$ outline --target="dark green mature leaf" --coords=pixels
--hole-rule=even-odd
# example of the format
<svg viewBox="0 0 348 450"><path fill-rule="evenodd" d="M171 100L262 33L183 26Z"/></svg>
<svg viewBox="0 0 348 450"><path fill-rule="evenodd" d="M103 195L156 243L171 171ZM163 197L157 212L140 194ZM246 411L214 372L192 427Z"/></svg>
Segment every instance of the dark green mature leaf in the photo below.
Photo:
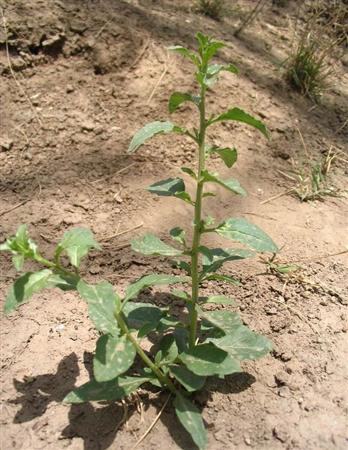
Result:
<svg viewBox="0 0 348 450"><path fill-rule="evenodd" d="M200 303L205 304L215 304L230 305L234 305L236 304L235 300L228 297L224 295L212 295L214 296L204 297L200 298Z"/></svg>
<svg viewBox="0 0 348 450"><path fill-rule="evenodd" d="M79 276L77 275L72 274L60 273L61 274L53 273L49 278L48 282L47 287L55 287L60 289L64 291L75 290L77 290L77 285L80 280Z"/></svg>
<svg viewBox="0 0 348 450"><path fill-rule="evenodd" d="M198 313L200 317L201 317L213 325L221 330L226 334L234 333L236 326L242 325L241 319L237 313L229 311L212 311L206 312L199 310Z"/></svg>
<svg viewBox="0 0 348 450"><path fill-rule="evenodd" d="M136 352L134 345L129 341L125 335L119 336L103 335L98 339L97 344L96 351L93 362L93 370L96 381L101 382L111 381L128 370L132 365L135 358Z"/></svg>
<svg viewBox="0 0 348 450"><path fill-rule="evenodd" d="M181 167L181 171L187 174L193 178L193 179L197 180L197 178L196 174L191 168L185 167Z"/></svg>
<svg viewBox="0 0 348 450"><path fill-rule="evenodd" d="M176 227L170 230L170 235L172 238L174 240L185 246L186 245L185 236L185 232L182 228L178 227Z"/></svg>
<svg viewBox="0 0 348 450"><path fill-rule="evenodd" d="M240 281L232 277L227 275L217 274L208 274L210 275L205 275L203 276L201 281L221 281L230 283L234 285L240 285Z"/></svg>
<svg viewBox="0 0 348 450"><path fill-rule="evenodd" d="M75 404L76 403L82 403L92 401L114 401L119 400L129 395L137 389L142 384L151 380L147 377L134 377L127 376L115 378L116 379L100 383L94 380L88 382L68 394L63 400L63 402Z"/></svg>
<svg viewBox="0 0 348 450"><path fill-rule="evenodd" d="M206 249L209 251L204 253L202 260L203 270L203 274L215 272L225 263L229 261L244 259L255 256L254 252L248 250L242 249L216 248L211 249Z"/></svg>
<svg viewBox="0 0 348 450"><path fill-rule="evenodd" d="M190 351L183 352L179 355L179 359L184 363L187 368L196 374L202 376L225 375L240 371L240 367L238 361L233 358L226 352L219 349L210 343L205 343L196 346Z"/></svg>
<svg viewBox="0 0 348 450"><path fill-rule="evenodd" d="M208 149L209 154L210 153L217 153L224 162L227 167L231 168L237 160L237 150L234 148L226 148L212 147Z"/></svg>
<svg viewBox="0 0 348 450"><path fill-rule="evenodd" d="M187 93L175 92L170 96L168 107L170 113L172 113L183 103L188 101L193 103L197 106L199 106L200 98L199 96L195 96L191 94Z"/></svg>
<svg viewBox="0 0 348 450"><path fill-rule="evenodd" d="M26 302L30 299L33 294L47 287L49 279L52 274L52 271L48 269L46 269L36 272L28 272L23 275L17 279L11 287L7 295L5 302L4 310L6 314L10 313L22 304Z"/></svg>
<svg viewBox="0 0 348 450"><path fill-rule="evenodd" d="M179 283L185 283L189 281L189 277L184 277L162 274L150 274L152 275L147 275L141 278L127 287L124 302L136 297L139 293L139 292L148 287L155 285L169 285Z"/></svg>
<svg viewBox="0 0 348 450"><path fill-rule="evenodd" d="M174 405L177 416L180 422L186 430L191 436L193 440L197 446L200 450L204 450L207 445L207 435L200 412L199 411L194 404L184 397L178 392L174 400Z"/></svg>
<svg viewBox="0 0 348 450"><path fill-rule="evenodd" d="M125 314L128 323L131 328L138 329L142 329L144 326L149 325L152 327L156 328L162 317L165 315L166 311L159 308L153 305L148 303L136 302L129 302L123 306L123 313Z"/></svg>
<svg viewBox="0 0 348 450"><path fill-rule="evenodd" d="M277 253L278 248L271 238L257 226L252 224L243 218L230 218L216 228L215 231L220 235L227 238L241 243L259 252L268 252Z"/></svg>
<svg viewBox="0 0 348 450"><path fill-rule="evenodd" d="M131 241L131 245L133 250L148 256L178 256L182 254L182 251L175 248L166 244L156 236L152 234L148 234L138 238Z"/></svg>
<svg viewBox="0 0 348 450"><path fill-rule="evenodd" d="M178 348L173 334L165 335L155 347L159 349L155 356L155 363L159 366L167 365L174 362L178 355Z"/></svg>
<svg viewBox="0 0 348 450"><path fill-rule="evenodd" d="M149 139L158 134L173 132L184 133L184 130L179 127L168 121L156 121L150 123L146 125L137 132L132 139L128 148L128 153L132 153L134 152Z"/></svg>
<svg viewBox="0 0 348 450"><path fill-rule="evenodd" d="M232 178L227 180L222 180L218 178L216 174L209 173L207 170L203 170L205 171L202 171L202 179L206 182L213 182L218 184L230 191L236 194L244 196L246 195L246 191L241 187L238 181Z"/></svg>
<svg viewBox="0 0 348 450"><path fill-rule="evenodd" d="M180 178L170 178L163 180L159 181L148 187L148 191L155 194L159 196L175 196L177 193L185 191L185 186L184 181Z"/></svg>
<svg viewBox="0 0 348 450"><path fill-rule="evenodd" d="M230 330L228 334L220 338L209 338L208 341L212 343L217 347L227 352L232 356L241 360L249 359L253 360L261 357L268 353L272 350L272 344L268 339L252 331L247 327L243 325L236 325L234 329Z"/></svg>
<svg viewBox="0 0 348 450"><path fill-rule="evenodd" d="M199 376L192 372L184 366L174 365L170 365L170 372L176 379L180 384L184 386L187 391L192 392L199 390L204 386L207 377Z"/></svg>
<svg viewBox="0 0 348 450"><path fill-rule="evenodd" d="M56 249L56 255L61 253L62 251L66 252L72 265L78 268L80 264L81 259L86 256L91 248L101 249L100 245L95 240L93 234L89 229L83 228L76 228L65 232L61 241L58 245Z"/></svg>
<svg viewBox="0 0 348 450"><path fill-rule="evenodd" d="M226 121L230 120L245 123L257 129L269 139L269 132L264 124L260 121L256 119L242 110L238 108L232 108L226 112L214 118L209 121L209 125L210 125L219 121Z"/></svg>
<svg viewBox="0 0 348 450"><path fill-rule="evenodd" d="M168 47L168 50L173 51L189 59L197 66L201 65L200 64L200 61L198 56L197 56L195 52L191 51L184 47L179 45L175 45L177 46L172 46Z"/></svg>
<svg viewBox="0 0 348 450"><path fill-rule="evenodd" d="M116 309L120 308L120 297L115 293L111 284L106 281L96 285L88 285L82 280L77 283L77 289L82 298L86 300L88 305L89 316L98 331L106 334L110 334L118 337L119 331L116 320L114 316Z"/></svg>

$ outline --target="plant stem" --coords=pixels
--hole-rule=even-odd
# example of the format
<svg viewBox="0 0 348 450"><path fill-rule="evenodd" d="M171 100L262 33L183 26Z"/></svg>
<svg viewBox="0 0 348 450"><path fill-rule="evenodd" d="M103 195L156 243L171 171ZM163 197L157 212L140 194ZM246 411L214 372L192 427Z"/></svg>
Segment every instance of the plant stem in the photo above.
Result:
<svg viewBox="0 0 348 450"><path fill-rule="evenodd" d="M158 368L146 354L139 344L136 338L132 334L129 329L125 321L122 316L122 313L115 312L115 317L122 331L127 337L128 340L133 344L135 348L137 353L143 361L152 371L158 378L162 385L167 386L169 390L175 394L178 393L174 385L170 379Z"/></svg>
<svg viewBox="0 0 348 450"><path fill-rule="evenodd" d="M205 92L206 88L202 85L200 96L201 99L199 108L200 112L199 146L197 185L194 216L194 233L191 254L191 265L192 287L190 314L190 326L189 345L190 349L194 348L196 342L197 328L197 321L198 315L196 309L196 305L199 295L199 270L198 265L200 240L202 232L202 222L201 218L202 202L203 188L204 182L202 179L202 172L205 167L205 133L206 129L205 110Z"/></svg>

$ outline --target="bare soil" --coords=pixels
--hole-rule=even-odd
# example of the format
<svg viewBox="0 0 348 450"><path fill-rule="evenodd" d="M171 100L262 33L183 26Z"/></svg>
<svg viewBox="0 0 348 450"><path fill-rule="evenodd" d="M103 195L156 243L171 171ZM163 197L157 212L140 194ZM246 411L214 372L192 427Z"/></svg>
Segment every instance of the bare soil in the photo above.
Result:
<svg viewBox="0 0 348 450"><path fill-rule="evenodd" d="M241 14L251 8L253 1L235 1L239 9L219 23L195 13L189 1L149 0L120 1L14 0L3 4L7 27L8 49L14 72L9 71L3 27L0 32L1 115L0 160L0 242L15 232L20 223L27 223L33 237L49 255L65 230L77 225L90 226L104 249L85 260L82 272L90 281L110 280L121 293L128 282L153 271L176 272L165 260L145 258L131 252L128 242L130 237L150 230L165 238L169 229L177 225L191 227L190 210L175 200L154 198L143 188L157 180L178 174L180 166L194 164L194 149L190 142L175 136L157 138L134 155L125 154L131 135L148 121L167 118L167 99L172 90L193 90L190 64L165 50L168 45L179 44L194 47L194 32L201 30L229 43L217 59L234 62L242 70L238 77L225 73L209 95L209 110L214 113L236 105L264 120L273 134L269 144L254 131L243 126L227 124L210 132L212 143L237 146L240 158L233 172L250 194L246 199L235 198L220 190L218 199L206 200L207 213L221 219L234 215L245 217L264 228L282 248L280 259L285 262L297 261L303 269L284 279L269 271L260 259L227 266L227 272L241 279L241 287L206 284L205 291L228 294L236 298L242 318L251 328L271 338L275 351L259 361L244 364L242 373L212 382L194 399L202 411L209 433L209 449L260 449L343 450L347 448L347 359L347 307L348 301L347 255L324 257L343 251L347 245L347 201L344 195L303 203L289 193L264 204L260 202L292 188L292 181L281 175L306 156L297 128L299 128L311 159L319 159L331 147L342 156L334 162L330 172L332 184L342 191L347 185L347 112L348 80L346 59L335 65L335 85L318 107L289 88L282 77L281 63L287 56L293 36L297 1L284 8L267 4L260 17L237 40L232 34ZM89 379L96 334L87 316L86 304L76 295L55 290L40 293L15 313L1 319L2 371L1 449L130 450L155 417L168 395L145 389L124 403L69 406L60 402L68 392ZM168 404L152 432L138 449L194 449L186 432L178 426L172 409ZM0 270L1 300L16 275L9 257L2 254ZM189 106L173 119L192 126L198 118ZM162 305L170 301L164 294L149 290L141 295ZM228 173L216 159L212 166L223 174ZM113 236L139 226L135 231Z"/></svg>

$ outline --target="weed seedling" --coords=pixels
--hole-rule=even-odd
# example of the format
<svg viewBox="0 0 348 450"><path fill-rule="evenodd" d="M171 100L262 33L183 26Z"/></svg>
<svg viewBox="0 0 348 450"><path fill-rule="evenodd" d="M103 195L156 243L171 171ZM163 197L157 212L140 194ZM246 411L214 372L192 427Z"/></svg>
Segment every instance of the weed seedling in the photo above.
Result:
<svg viewBox="0 0 348 450"><path fill-rule="evenodd" d="M111 284L104 282L94 285L86 283L79 274L80 261L91 250L100 248L89 229L77 228L66 232L55 250L52 260L45 258L29 235L25 225L20 226L16 234L0 246L0 250L12 252L15 268L21 271L26 260L34 260L43 267L40 271L23 273L11 287L5 302L5 312L9 313L27 301L35 293L44 288L57 287L63 290L76 290L87 303L90 319L100 333L93 361L94 379L70 392L63 400L68 403L79 403L93 401L117 401L127 396L145 383L151 383L158 388L167 390L171 393L177 418L201 450L207 447L207 435L201 415L192 398L194 392L203 388L207 377L222 377L241 371L240 361L260 358L271 350L271 344L266 338L253 332L243 324L237 313L223 307L235 302L224 295L201 296L201 284L207 281L236 282L232 277L216 272L227 262L252 257L256 253L277 252L277 246L263 231L243 218L229 218L216 225L203 212L203 199L213 194L206 189L207 184L217 184L236 195L246 195L245 191L235 178L221 179L218 174L210 171L207 163L211 155L218 155L228 168L232 168L238 158L236 148L210 146L206 139L207 130L223 121L237 121L253 127L267 137L268 131L263 123L236 107L217 115L208 115L206 109L206 94L222 71L238 73L233 65L211 64L211 59L224 44L197 32L198 53L178 45L170 48L193 63L199 91L195 93L175 92L169 98L169 112L173 113L185 102L190 102L198 110L199 126L191 130L168 121L156 121L146 125L134 135L129 147L130 154L136 151L150 138L161 133L175 133L192 140L197 145L198 169L182 167L182 172L195 181L196 189L194 198L186 191L183 178L171 178L156 182L148 188L151 193L163 197L172 196L186 203L193 211L193 239L189 242L183 229L177 226L169 231L174 244L172 246L150 233L132 241L133 250L149 256L165 256L177 259L184 275L149 274L128 285L124 295L116 292ZM149 303L136 302L138 295L145 287L175 284L189 287L185 290L173 290L172 294L184 302L187 313L183 320L171 315L168 308L161 308ZM204 236L212 233L243 245L248 248L208 248L203 242ZM150 332L154 346L150 352L143 350L142 341ZM68 257L70 264L64 264L63 256ZM137 355L139 360L134 364Z"/></svg>

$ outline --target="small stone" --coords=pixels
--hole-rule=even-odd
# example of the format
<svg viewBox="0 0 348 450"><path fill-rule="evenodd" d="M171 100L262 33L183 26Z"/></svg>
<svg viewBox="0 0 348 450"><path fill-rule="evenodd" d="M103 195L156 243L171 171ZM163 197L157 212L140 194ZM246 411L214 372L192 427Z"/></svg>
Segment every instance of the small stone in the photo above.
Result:
<svg viewBox="0 0 348 450"><path fill-rule="evenodd" d="M46 48L50 47L54 47L61 46L63 43L65 39L65 36L61 34L62 35L58 35L58 34L45 39L42 43L42 47Z"/></svg>
<svg viewBox="0 0 348 450"><path fill-rule="evenodd" d="M95 125L92 121L88 120L84 121L81 125L81 129L89 132L93 131L95 127Z"/></svg>
<svg viewBox="0 0 348 450"><path fill-rule="evenodd" d="M289 378L290 378L289 374L284 371L278 371L274 376L276 382L278 386L284 386L288 384L289 382Z"/></svg>
<svg viewBox="0 0 348 450"><path fill-rule="evenodd" d="M1 151L9 151L12 147L14 142L13 141L13 140L8 137L5 136L5 137L0 138L0 145Z"/></svg>
<svg viewBox="0 0 348 450"><path fill-rule="evenodd" d="M20 57L16 58L13 58L11 63L14 71L19 71L25 69L26 65L27 65L25 61Z"/></svg>
<svg viewBox="0 0 348 450"><path fill-rule="evenodd" d="M78 19L72 19L70 22L70 30L77 33L82 34L83 32L87 30L88 26L86 25L86 21L85 21Z"/></svg>
<svg viewBox="0 0 348 450"><path fill-rule="evenodd" d="M273 436L281 442L284 443L289 439L289 435L286 431L281 429L278 427L274 427L272 431L273 432Z"/></svg>
<svg viewBox="0 0 348 450"><path fill-rule="evenodd" d="M67 93L71 93L74 92L75 89L74 88L71 84L68 84L66 87L66 91Z"/></svg>
<svg viewBox="0 0 348 450"><path fill-rule="evenodd" d="M251 440L249 436L247 435L244 436L244 441L246 445L250 446L251 444Z"/></svg>

